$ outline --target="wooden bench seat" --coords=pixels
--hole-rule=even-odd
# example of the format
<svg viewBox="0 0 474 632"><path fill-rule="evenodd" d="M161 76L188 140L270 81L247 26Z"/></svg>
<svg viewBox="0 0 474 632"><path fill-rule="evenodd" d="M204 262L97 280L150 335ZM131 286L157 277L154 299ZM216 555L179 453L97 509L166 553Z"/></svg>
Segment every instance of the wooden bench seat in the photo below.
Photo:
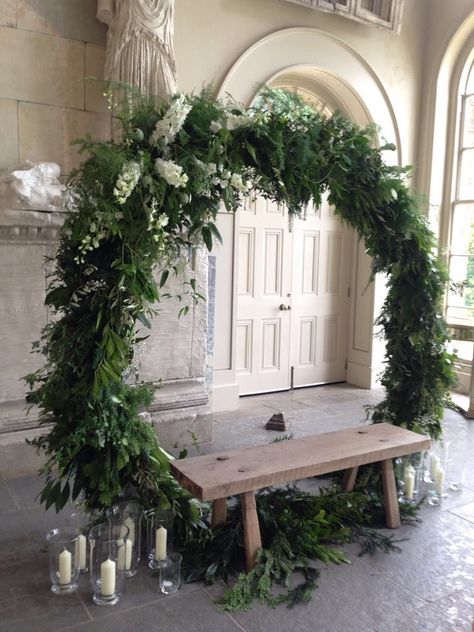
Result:
<svg viewBox="0 0 474 632"><path fill-rule="evenodd" d="M237 494L241 494L247 569L254 567L257 550L262 546L256 509L255 491L264 488L314 476L345 470L343 485L347 491L352 490L355 483L358 467L362 465L381 462L386 522L391 529L401 525L392 459L428 449L431 443L428 437L385 423L361 427L357 427L291 440L172 461L171 470L176 479L195 496L203 501L213 501L212 526L220 525L226 518L226 498Z"/></svg>

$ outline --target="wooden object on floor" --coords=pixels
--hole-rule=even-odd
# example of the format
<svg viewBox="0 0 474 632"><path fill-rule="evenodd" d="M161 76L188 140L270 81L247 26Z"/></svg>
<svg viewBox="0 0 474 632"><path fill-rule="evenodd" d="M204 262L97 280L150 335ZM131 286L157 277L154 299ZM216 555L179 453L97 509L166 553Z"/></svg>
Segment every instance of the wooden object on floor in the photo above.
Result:
<svg viewBox="0 0 474 632"><path fill-rule="evenodd" d="M247 568L252 568L255 562L256 548L260 547L260 537L254 492L259 489L314 476L345 470L344 487L348 490L353 488L359 466L378 462L382 462L386 523L391 528L399 527L400 521L397 494L392 459L428 449L431 441L427 437L386 423L336 431L292 440L172 461L170 465L172 473L181 484L202 501L214 501L212 523L216 525L225 520L225 498L241 493Z"/></svg>

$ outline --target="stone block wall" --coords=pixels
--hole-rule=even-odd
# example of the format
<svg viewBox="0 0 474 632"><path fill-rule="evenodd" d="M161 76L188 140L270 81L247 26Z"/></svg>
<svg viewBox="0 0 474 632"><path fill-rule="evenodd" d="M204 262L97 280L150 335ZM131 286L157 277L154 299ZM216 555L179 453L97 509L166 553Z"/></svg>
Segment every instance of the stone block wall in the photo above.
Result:
<svg viewBox="0 0 474 632"><path fill-rule="evenodd" d="M0 4L0 56L2 60L0 67L0 137L2 141L0 156L0 170L8 170L27 161L53 161L59 164L63 173L68 173L79 164L77 148L70 145L71 141L86 134L105 139L110 136L110 118L100 82L85 81L86 77L102 78L105 56L106 27L95 19L96 0L3 0Z"/></svg>
<svg viewBox="0 0 474 632"><path fill-rule="evenodd" d="M21 377L39 367L44 358L31 353L32 342L37 340L49 317L44 305L46 283L44 258L54 256L63 215L26 209L9 195L8 173L29 161L53 161L60 165L63 178L80 164L81 157L71 141L89 134L94 138L107 139L111 134L111 119L103 93L103 83L86 80L90 77L102 78L105 59L106 27L96 19L97 0L0 0L0 187L0 477L13 477L34 471L40 462L24 440L37 434L38 418L35 412L25 415L25 385ZM148 416L163 443L167 448L211 440L211 421L208 411L207 305L203 302L190 311L188 315L178 320L179 305L170 299L160 307L160 314L141 358L140 376L147 381L162 382ZM207 296L207 256L197 252L193 262L201 294Z"/></svg>

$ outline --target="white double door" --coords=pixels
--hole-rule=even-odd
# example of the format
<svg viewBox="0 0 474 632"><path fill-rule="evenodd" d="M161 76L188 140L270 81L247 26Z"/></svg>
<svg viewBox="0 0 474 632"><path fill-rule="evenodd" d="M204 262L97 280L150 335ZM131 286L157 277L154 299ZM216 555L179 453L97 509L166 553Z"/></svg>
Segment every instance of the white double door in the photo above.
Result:
<svg viewBox="0 0 474 632"><path fill-rule="evenodd" d="M262 198L253 198L239 211L238 292L236 342L236 371L241 395L279 390L345 380L349 313L349 293L352 232L341 223L328 203L323 203L319 209L309 207L306 219L295 219L290 232L286 209Z"/></svg>

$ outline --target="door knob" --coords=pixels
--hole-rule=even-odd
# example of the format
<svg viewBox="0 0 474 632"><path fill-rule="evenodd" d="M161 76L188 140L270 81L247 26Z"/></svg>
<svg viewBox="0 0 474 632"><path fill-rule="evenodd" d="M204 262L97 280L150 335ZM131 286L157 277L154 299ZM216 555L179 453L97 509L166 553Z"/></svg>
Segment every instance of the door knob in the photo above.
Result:
<svg viewBox="0 0 474 632"><path fill-rule="evenodd" d="M279 309L281 311L286 311L291 310L291 306L290 305L280 304Z"/></svg>

